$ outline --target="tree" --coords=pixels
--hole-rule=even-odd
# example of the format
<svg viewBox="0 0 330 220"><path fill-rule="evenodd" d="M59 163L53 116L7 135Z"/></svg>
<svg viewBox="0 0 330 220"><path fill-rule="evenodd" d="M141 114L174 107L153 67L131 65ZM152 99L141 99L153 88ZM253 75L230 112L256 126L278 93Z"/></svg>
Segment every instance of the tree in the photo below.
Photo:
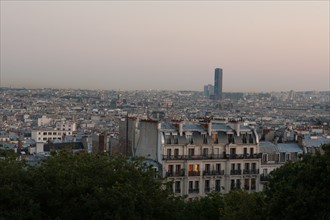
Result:
<svg viewBox="0 0 330 220"><path fill-rule="evenodd" d="M264 215L263 211L264 205L264 193L249 193L245 191L239 190L234 190L224 195L224 202L223 200L224 205L223 209L220 211L221 217L220 219L229 220L252 220L264 219Z"/></svg>
<svg viewBox="0 0 330 220"><path fill-rule="evenodd" d="M74 154L67 151L63 151L46 159L37 166L31 167L21 162L13 160L0 161L0 219L22 219L26 218L37 219L174 219L180 211L176 204L182 204L182 200L176 198L163 187L163 180L155 178L154 170L144 164L142 159L136 158L129 160L119 156L110 157L106 155L96 155L83 152Z"/></svg>
<svg viewBox="0 0 330 220"><path fill-rule="evenodd" d="M271 173L269 185L265 192L266 194L266 201L269 219L330 219L330 201L329 197L330 193L330 144L326 145L323 145L324 154L318 153L315 155L307 155L300 161L288 163Z"/></svg>

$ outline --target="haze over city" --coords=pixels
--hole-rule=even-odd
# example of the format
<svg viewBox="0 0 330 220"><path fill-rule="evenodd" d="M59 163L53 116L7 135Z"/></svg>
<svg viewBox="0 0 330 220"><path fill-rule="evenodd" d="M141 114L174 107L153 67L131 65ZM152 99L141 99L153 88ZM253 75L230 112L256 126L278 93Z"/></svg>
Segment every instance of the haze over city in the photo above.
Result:
<svg viewBox="0 0 330 220"><path fill-rule="evenodd" d="M163 1L159 2L143 1L67 1L1 1L1 87L44 88L42 87L65 88L131 90L155 89L166 90L202 90L204 84L213 83L215 67L223 68L223 92L242 92L324 90L329 90L329 1L299 1L283 2L269 1L265 2L255 1L210 1L206 2L196 1Z"/></svg>

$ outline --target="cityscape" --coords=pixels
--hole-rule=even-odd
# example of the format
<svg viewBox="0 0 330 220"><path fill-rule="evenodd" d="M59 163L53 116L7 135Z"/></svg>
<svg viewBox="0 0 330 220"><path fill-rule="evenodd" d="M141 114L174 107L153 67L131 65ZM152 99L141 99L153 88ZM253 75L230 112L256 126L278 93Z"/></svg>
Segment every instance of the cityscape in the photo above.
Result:
<svg viewBox="0 0 330 220"><path fill-rule="evenodd" d="M49 1L44 4L1 1L1 34L0 111L0 219L268 219L330 219L330 205L330 99L329 36L329 13L328 1L279 3L269 2L206 2L143 2L98 2L92 7L79 2L68 5L66 1L51 8ZM306 28L313 30L307 33L291 16L292 10L296 10L297 21L301 17L311 7ZM236 17L241 22L248 20L250 29L231 19L226 25L221 19ZM283 12L283 22L276 14ZM74 8L81 11L71 16ZM35 5L46 11L43 15ZM84 17L90 12L91 18ZM26 30L26 38L21 35Z"/></svg>

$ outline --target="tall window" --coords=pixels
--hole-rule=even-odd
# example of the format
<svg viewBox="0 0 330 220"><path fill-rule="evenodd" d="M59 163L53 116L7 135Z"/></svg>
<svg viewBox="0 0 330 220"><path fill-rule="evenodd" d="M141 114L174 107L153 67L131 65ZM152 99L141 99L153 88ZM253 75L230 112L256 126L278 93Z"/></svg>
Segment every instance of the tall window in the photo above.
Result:
<svg viewBox="0 0 330 220"><path fill-rule="evenodd" d="M241 188L241 181L242 180L238 179L236 181L236 188L239 188L237 189Z"/></svg>
<svg viewBox="0 0 330 220"><path fill-rule="evenodd" d="M192 135L186 135L186 142L189 144L193 144L193 140Z"/></svg>
<svg viewBox="0 0 330 220"><path fill-rule="evenodd" d="M199 192L199 181L195 181L195 192Z"/></svg>
<svg viewBox="0 0 330 220"><path fill-rule="evenodd" d="M179 149L175 148L177 149L174 149L174 156L177 158L179 155Z"/></svg>
<svg viewBox="0 0 330 220"><path fill-rule="evenodd" d="M202 134L203 144L207 144L207 134Z"/></svg>
<svg viewBox="0 0 330 220"><path fill-rule="evenodd" d="M203 156L208 156L208 151L209 149L208 148L204 148L203 151Z"/></svg>
<svg viewBox="0 0 330 220"><path fill-rule="evenodd" d="M193 192L193 181L189 181L189 191L190 193Z"/></svg>
<svg viewBox="0 0 330 220"><path fill-rule="evenodd" d="M251 181L251 190L256 190L256 179L252 178Z"/></svg>
<svg viewBox="0 0 330 220"><path fill-rule="evenodd" d="M210 172L210 164L205 164L205 171L208 175Z"/></svg>
<svg viewBox="0 0 330 220"><path fill-rule="evenodd" d="M194 155L194 149L188 149L188 153L189 157L195 156Z"/></svg>
<svg viewBox="0 0 330 220"><path fill-rule="evenodd" d="M210 192L210 180L205 180L205 192Z"/></svg>
<svg viewBox="0 0 330 220"><path fill-rule="evenodd" d="M166 144L171 144L171 136L169 135L165 135L165 140Z"/></svg>
<svg viewBox="0 0 330 220"><path fill-rule="evenodd" d="M247 155L247 148L244 148L243 150L243 154L246 155Z"/></svg>
<svg viewBox="0 0 330 220"><path fill-rule="evenodd" d="M178 144L178 135L174 135L173 138L173 140L174 144Z"/></svg>
<svg viewBox="0 0 330 220"><path fill-rule="evenodd" d="M217 179L215 182L215 191L220 192L221 189L220 180Z"/></svg>
<svg viewBox="0 0 330 220"><path fill-rule="evenodd" d="M235 187L235 180L233 178L231 181L231 189L232 191Z"/></svg>
<svg viewBox="0 0 330 220"><path fill-rule="evenodd" d="M244 179L244 188L245 190L249 190L249 179Z"/></svg>
<svg viewBox="0 0 330 220"><path fill-rule="evenodd" d="M221 172L221 165L222 164L218 163L216 165L216 170L217 174L220 174Z"/></svg>
<svg viewBox="0 0 330 220"><path fill-rule="evenodd" d="M180 181L176 181L175 184L175 192L177 193L181 193L181 182Z"/></svg>
<svg viewBox="0 0 330 220"><path fill-rule="evenodd" d="M254 148L250 148L250 155L253 156L254 154Z"/></svg>
<svg viewBox="0 0 330 220"><path fill-rule="evenodd" d="M213 132L212 135L213 142L214 144L218 144L218 140L217 133L215 132Z"/></svg>
<svg viewBox="0 0 330 220"><path fill-rule="evenodd" d="M167 158L170 158L171 156L171 149L167 149Z"/></svg>

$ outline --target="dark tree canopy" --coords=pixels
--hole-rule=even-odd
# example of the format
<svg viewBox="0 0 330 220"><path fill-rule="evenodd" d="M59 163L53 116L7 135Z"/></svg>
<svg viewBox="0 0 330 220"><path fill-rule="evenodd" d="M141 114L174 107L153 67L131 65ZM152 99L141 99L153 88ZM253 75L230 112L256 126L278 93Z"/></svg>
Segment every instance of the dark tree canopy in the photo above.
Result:
<svg viewBox="0 0 330 220"><path fill-rule="evenodd" d="M292 163L288 163L271 173L271 178L269 186L266 190L266 201L269 219L330 219L330 145L323 145L324 154L320 154L319 151L315 156L307 155L300 161Z"/></svg>

